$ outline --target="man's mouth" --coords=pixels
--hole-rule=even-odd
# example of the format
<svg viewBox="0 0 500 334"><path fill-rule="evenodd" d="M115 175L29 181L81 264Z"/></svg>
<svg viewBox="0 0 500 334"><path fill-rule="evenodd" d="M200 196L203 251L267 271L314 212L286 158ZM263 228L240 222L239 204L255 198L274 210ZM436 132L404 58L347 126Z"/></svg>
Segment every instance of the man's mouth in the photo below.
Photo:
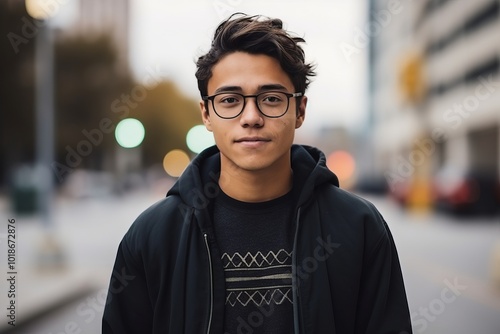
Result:
<svg viewBox="0 0 500 334"><path fill-rule="evenodd" d="M236 140L235 141L236 144L240 144L244 147L251 148L256 148L264 146L266 144L272 140L266 138L260 137L243 137Z"/></svg>
<svg viewBox="0 0 500 334"><path fill-rule="evenodd" d="M242 137L244 138L240 138L236 140L234 141L238 143L245 142L268 142L271 140L261 137Z"/></svg>

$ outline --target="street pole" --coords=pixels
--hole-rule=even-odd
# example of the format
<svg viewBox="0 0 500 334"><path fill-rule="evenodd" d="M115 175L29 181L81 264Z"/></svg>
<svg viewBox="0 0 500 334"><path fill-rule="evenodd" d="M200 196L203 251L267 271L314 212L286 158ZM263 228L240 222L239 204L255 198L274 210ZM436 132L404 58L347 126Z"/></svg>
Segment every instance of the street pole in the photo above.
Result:
<svg viewBox="0 0 500 334"><path fill-rule="evenodd" d="M35 90L36 138L36 175L38 188L37 195L37 203L44 231L43 238L38 256L38 266L42 269L52 269L62 267L64 258L62 250L54 235L53 203L54 199L54 179L50 167L54 159L54 136L55 132L54 119L54 40L53 31L47 20L39 28L38 35L35 42Z"/></svg>
<svg viewBox="0 0 500 334"><path fill-rule="evenodd" d="M50 169L50 165L54 160L54 51L52 31L48 25L44 23L39 29L38 35L36 39L35 56L35 74L36 128L36 170L38 178L38 208L42 218L43 223L46 228L52 228L52 223L53 179Z"/></svg>

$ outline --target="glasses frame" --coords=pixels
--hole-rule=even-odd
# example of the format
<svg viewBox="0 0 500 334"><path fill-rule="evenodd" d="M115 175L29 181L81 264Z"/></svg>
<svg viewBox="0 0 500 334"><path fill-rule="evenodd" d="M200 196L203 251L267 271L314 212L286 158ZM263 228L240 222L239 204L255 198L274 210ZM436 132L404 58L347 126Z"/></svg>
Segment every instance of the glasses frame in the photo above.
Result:
<svg viewBox="0 0 500 334"><path fill-rule="evenodd" d="M245 108L247 98L254 98L257 108L261 114L269 118L279 118L285 115L288 111L290 102L290 98L295 97L299 97L304 96L302 92L291 93L280 91L265 91L258 94L246 95L240 93L234 92L221 92L213 95L207 96L203 96L201 100L208 101L212 101L212 107L214 111L217 116L223 119L232 119L236 118L241 115ZM269 93L279 93L284 94L287 98L287 106L285 110L281 115L277 116L270 116L266 114L262 111L258 102L257 101L257 97L263 94L267 94ZM218 96L224 94L232 94L240 96L243 98L243 105L241 111L237 115L229 117L224 117L218 114L215 107L214 99Z"/></svg>

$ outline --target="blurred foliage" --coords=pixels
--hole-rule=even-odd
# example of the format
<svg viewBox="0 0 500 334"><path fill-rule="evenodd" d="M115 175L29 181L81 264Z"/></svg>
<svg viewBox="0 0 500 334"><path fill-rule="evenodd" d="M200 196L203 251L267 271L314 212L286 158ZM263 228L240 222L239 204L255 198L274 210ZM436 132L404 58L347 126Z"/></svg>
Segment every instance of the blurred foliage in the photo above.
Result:
<svg viewBox="0 0 500 334"><path fill-rule="evenodd" d="M138 105L137 110L130 115L142 121L146 130L146 136L142 145L143 151L144 163L147 165L158 163L162 163L164 157L170 150L179 149L189 152L186 142L186 135L190 128L201 123L201 118L197 102L187 98L180 93L174 83L169 81L164 81L149 90L146 99Z"/></svg>
<svg viewBox="0 0 500 334"><path fill-rule="evenodd" d="M201 122L196 101L187 98L181 94L173 82L157 80L153 86L145 86L133 82L129 74L116 66L116 52L110 39L106 35L92 38L78 36L58 41L57 47L57 107L58 135L58 161L64 161L69 148L77 150L82 141L90 141L82 132L100 131L100 124L103 119L110 119L113 127L122 119L129 117L138 118L145 126L146 136L142 146L143 165L147 167L153 164L161 163L166 153L173 149L188 149L185 140L188 129ZM92 146L92 153L82 159L82 167L97 169L106 168L106 155L112 155L115 145L114 134L102 132L102 143Z"/></svg>
<svg viewBox="0 0 500 334"><path fill-rule="evenodd" d="M91 145L91 152L85 157L82 153L81 167L99 169L103 167L105 154L111 150L115 142L112 134L103 133L98 126L103 118L109 118L117 124L110 109L112 101L124 91L129 91L133 85L132 77L126 72L121 71L116 65L116 50L110 37L106 35L94 36L76 36L58 39L56 43L56 84L56 161L63 162L70 149L77 151L82 142L89 139L83 134L84 130L88 131L99 130L102 134L102 139Z"/></svg>
<svg viewBox="0 0 500 334"><path fill-rule="evenodd" d="M135 82L128 68L119 65L114 41L106 34L87 36L79 35L76 31L71 33L56 31L55 54L55 149L55 161L61 166L66 166L64 174L78 168L114 171L114 153L117 145L112 130L122 118L133 117L142 121L146 129L146 136L142 145L143 167L161 163L166 153L174 148L188 151L185 139L188 130L193 126L201 123L197 102L184 96L172 82L157 78L154 85L143 86ZM0 149L0 185L8 182L8 171L22 164L33 164L35 157L34 64L35 33L31 38L26 38L25 28L26 22L33 22L26 12L23 2L0 2L0 31L4 37L13 32L22 38L24 42L14 47L9 39L3 39L0 45L0 108L1 112L0 131L2 142ZM68 163L69 154L73 159L73 164ZM105 121L107 131L102 130ZM75 155L80 156L75 163Z"/></svg>

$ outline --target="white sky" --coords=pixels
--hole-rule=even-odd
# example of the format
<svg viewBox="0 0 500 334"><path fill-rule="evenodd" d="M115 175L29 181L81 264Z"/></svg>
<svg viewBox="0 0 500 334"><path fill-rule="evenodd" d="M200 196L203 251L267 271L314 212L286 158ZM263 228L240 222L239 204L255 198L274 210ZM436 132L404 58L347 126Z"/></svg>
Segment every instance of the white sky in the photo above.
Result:
<svg viewBox="0 0 500 334"><path fill-rule="evenodd" d="M249 14L259 14L282 19L286 29L305 38L306 42L304 46L307 60L317 64L317 74L306 93L309 97L309 101L304 128L313 131L320 127L342 125L352 128L362 125L365 116L366 92L366 49L362 49L348 61L339 46L343 42L354 45L354 33L356 29L363 29L366 9L365 0L290 0L286 1L240 0L191 0L187 1L157 0L132 0L131 37L131 56L132 67L137 80L146 80L148 67L158 68L170 79L176 81L184 94L199 99L195 76L195 59L208 50L214 30L221 21L234 12L243 12Z"/></svg>

